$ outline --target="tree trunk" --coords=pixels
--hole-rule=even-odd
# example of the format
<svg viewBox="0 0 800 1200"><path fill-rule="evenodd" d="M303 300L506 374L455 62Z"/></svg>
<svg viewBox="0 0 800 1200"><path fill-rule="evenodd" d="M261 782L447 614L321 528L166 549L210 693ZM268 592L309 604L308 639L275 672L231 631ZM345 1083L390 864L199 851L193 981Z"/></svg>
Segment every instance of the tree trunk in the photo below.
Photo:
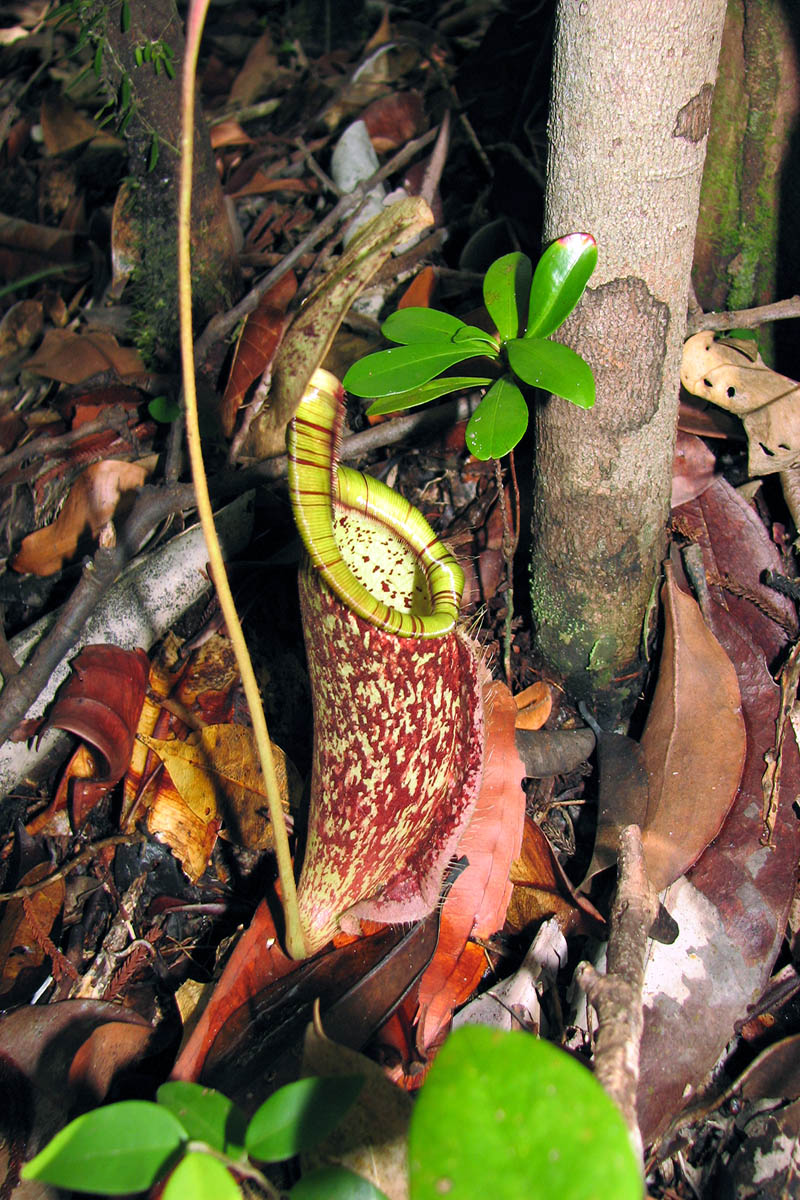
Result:
<svg viewBox="0 0 800 1200"><path fill-rule="evenodd" d="M610 717L630 709L640 691L642 630L665 546L678 396L680 359L702 171L725 7L724 0L558 0L549 131L550 145L545 202L545 240L574 231L592 232L599 245L599 264L584 298L564 328L564 340L582 354L594 369L597 386L596 408L586 413L552 396L537 411L531 597L540 650L574 695L593 698L598 712Z"/></svg>
<svg viewBox="0 0 800 1200"><path fill-rule="evenodd" d="M787 296L796 292L800 258L797 136L792 137L800 109L800 70L795 42L800 28L800 15L770 0L729 0L724 27L719 75L715 91L701 195L694 258L693 280L700 304L707 310L748 308L782 299L776 283L780 270ZM796 333L790 324L787 329L765 326L760 335L761 353L770 359L772 332L790 353L777 366L781 372L795 376L800 369Z"/></svg>
<svg viewBox="0 0 800 1200"><path fill-rule="evenodd" d="M184 53L184 31L173 0L147 0L130 4L130 26L123 32L118 8L109 9L105 24L107 43L102 57L107 80L120 97L124 84L130 95L130 116L124 130L134 188L128 189L130 207L125 217L132 227L135 261L133 297L138 345L146 354L171 361L177 350L177 243L176 220L181 131L181 66ZM193 306L195 322L200 325L236 300L241 285L238 262L207 128L198 102L195 109L192 202L192 252ZM145 60L137 64L137 53L163 44L172 52L173 76L160 64Z"/></svg>

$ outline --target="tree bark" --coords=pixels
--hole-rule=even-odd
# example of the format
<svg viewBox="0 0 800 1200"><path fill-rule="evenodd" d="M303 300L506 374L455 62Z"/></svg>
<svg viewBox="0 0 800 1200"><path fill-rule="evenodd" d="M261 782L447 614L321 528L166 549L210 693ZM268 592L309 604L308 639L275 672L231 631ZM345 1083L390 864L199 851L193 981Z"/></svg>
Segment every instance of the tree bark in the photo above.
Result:
<svg viewBox="0 0 800 1200"><path fill-rule="evenodd" d="M595 370L598 402L589 413L551 396L537 410L531 598L540 650L574 695L593 699L598 713L616 716L632 707L640 688L643 626L665 546L679 385L679 368L701 179L725 7L722 0L559 0L555 41L545 211L545 240L574 231L590 231L598 241L599 261L589 289L563 330L563 340L580 352Z"/></svg>
<svg viewBox="0 0 800 1200"><path fill-rule="evenodd" d="M129 190L136 269L134 273L134 306L139 312L140 346L145 352L171 360L177 349L177 241L176 222L181 133L181 68L184 52L184 33L174 0L148 0L130 5L130 27L123 32L117 7L109 10L104 24L107 40L103 60L106 77L116 92L125 78L130 88L131 115L125 129L130 175L136 185ZM192 201L192 260L194 320L199 326L235 301L241 288L238 260L206 124L198 101L195 107ZM148 61L137 65L136 50L162 43L173 53L174 75Z"/></svg>
<svg viewBox="0 0 800 1200"><path fill-rule="evenodd" d="M795 292L800 257L797 136L792 137L800 109L800 68L795 41L800 30L800 14L769 0L729 0L724 27L719 75L715 91L702 187L694 259L693 279L699 302L707 310L740 309L768 304L782 298L776 285L780 268L788 296ZM796 351L778 370L794 376L800 357ZM765 326L760 337L761 353L769 359L770 347L764 344L775 327ZM790 329L777 340L796 345L796 333Z"/></svg>

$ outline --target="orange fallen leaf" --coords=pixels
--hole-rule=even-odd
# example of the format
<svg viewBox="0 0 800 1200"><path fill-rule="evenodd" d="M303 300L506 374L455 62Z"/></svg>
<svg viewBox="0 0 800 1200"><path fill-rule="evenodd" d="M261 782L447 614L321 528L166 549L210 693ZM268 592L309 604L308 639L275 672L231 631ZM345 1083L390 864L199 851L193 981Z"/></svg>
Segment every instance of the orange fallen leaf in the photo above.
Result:
<svg viewBox="0 0 800 1200"><path fill-rule="evenodd" d="M429 265L420 270L408 286L398 303L398 308L413 307L430 307L436 284L436 277L434 269Z"/></svg>
<svg viewBox="0 0 800 1200"><path fill-rule="evenodd" d="M541 729L551 715L553 704L552 694L546 682L538 681L516 695L514 699L517 708L516 725L517 729L534 730Z"/></svg>
<svg viewBox="0 0 800 1200"><path fill-rule="evenodd" d="M107 460L90 465L77 477L56 519L49 525L28 535L10 564L14 571L42 576L54 574L76 555L87 530L95 539L111 519L120 514L128 506L147 479L149 468L139 464L113 460Z"/></svg>

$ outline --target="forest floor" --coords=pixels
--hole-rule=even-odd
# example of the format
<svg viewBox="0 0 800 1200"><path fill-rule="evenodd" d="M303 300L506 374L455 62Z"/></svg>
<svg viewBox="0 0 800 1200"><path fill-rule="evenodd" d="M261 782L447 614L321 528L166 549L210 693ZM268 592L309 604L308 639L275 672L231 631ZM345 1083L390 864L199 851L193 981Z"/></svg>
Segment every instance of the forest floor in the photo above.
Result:
<svg viewBox="0 0 800 1200"><path fill-rule="evenodd" d="M195 529L177 403L181 388L173 324L148 325L120 194L127 174L125 138L92 120L102 101L95 78L76 84L94 49L79 45L78 21L42 25L43 5L21 5L0 31L0 592L4 746L0 747L0 1069L12 1103L1 1119L7 1161L0 1197L29 1195L17 1169L67 1118L103 1101L151 1096L169 1075L218 1087L248 1111L298 1071L303 1032L318 999L326 1028L367 1053L406 1091L416 1092L453 1019L535 1032L591 1063L596 1020L572 980L581 959L600 962L608 928L618 831L633 820L644 827L648 865L668 914L648 952L639 1108L651 1196L670 1200L799 1194L800 990L795 892L800 834L794 803L800 779L793 710L798 674L792 527L776 476L750 481L742 424L684 400L675 472L670 559L651 682L628 736L592 727L535 659L526 593L533 449L529 435L502 465L471 458L463 441L472 392L450 406L369 424L360 401L348 400L343 458L407 496L454 551L466 574L462 619L498 698L487 728L511 775L483 798L479 845L463 878L470 908L466 925L445 902L423 921L338 937L305 964L283 956L272 839L235 658L207 578L205 545ZM336 14L325 39L286 5L213 9L202 45L199 84L215 158L236 233L243 295L271 272L276 284L251 319L210 344L198 365L207 468L232 497L218 521L279 764L283 797L301 848L315 728L295 578L301 552L286 494L285 464L249 462L224 428L226 412L241 429L298 288L337 254L340 232L314 237L341 194L330 178L332 152L347 125L363 117L380 164L396 162L386 186L427 191L436 220L431 240L399 276L384 272L365 307L347 314L324 365L340 378L361 355L383 347L379 321L400 304L434 306L481 325L483 272L502 253L540 254L552 18L549 5L464 6L405 4L403 21ZM124 521L146 531L131 575ZM449 111L449 137L433 141Z"/></svg>

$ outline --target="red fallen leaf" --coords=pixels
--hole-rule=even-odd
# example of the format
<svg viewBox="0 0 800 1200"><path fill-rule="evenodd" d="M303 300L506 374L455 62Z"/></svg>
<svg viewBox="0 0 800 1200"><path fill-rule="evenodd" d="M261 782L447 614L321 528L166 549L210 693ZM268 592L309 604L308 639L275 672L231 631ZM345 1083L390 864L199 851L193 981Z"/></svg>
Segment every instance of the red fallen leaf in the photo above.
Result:
<svg viewBox="0 0 800 1200"><path fill-rule="evenodd" d="M683 432L709 438L721 438L745 441L746 436L740 419L720 408L682 390L679 408L678 428Z"/></svg>
<svg viewBox="0 0 800 1200"><path fill-rule="evenodd" d="M454 1008L463 1003L474 991L486 967L485 952L469 938L487 938L502 927L513 889L509 876L511 865L521 850L525 797L521 784L525 771L515 746L516 703L503 683L493 682L485 686L483 696L486 737L483 781L470 822L455 851L470 862L453 884L442 908L439 941L434 959L420 981L418 997L419 1010L417 1044L419 1049L427 1054L449 1022Z"/></svg>
<svg viewBox="0 0 800 1200"><path fill-rule="evenodd" d="M222 400L220 415L223 430L227 437L231 435L237 413L247 389L261 375L278 348L284 331L286 310L297 289L295 273L289 272L263 296L258 306L245 322L238 341L230 374Z"/></svg>
<svg viewBox="0 0 800 1200"><path fill-rule="evenodd" d="M424 113L422 100L418 92L413 91L397 92L376 99L361 113L374 148L378 154L398 149L420 133L424 123Z"/></svg>
<svg viewBox="0 0 800 1200"><path fill-rule="evenodd" d="M10 564L14 571L44 576L54 574L76 554L87 527L95 538L122 506L131 502L149 475L147 469L139 464L112 460L107 460L90 465L76 479L56 519L51 524L28 535Z"/></svg>
<svg viewBox="0 0 800 1200"><path fill-rule="evenodd" d="M129 765L137 724L144 700L149 668L148 658L143 650L130 651L106 644L86 646L72 662L72 674L60 690L45 728L58 728L75 734L90 743L105 760L106 770L94 781L75 781L74 796L88 802L102 794L121 779Z"/></svg>
<svg viewBox="0 0 800 1200"><path fill-rule="evenodd" d="M717 834L736 796L745 759L746 737L736 670L705 622L696 601L677 587L668 563L662 594L665 611L665 632L656 689L641 742L644 764L648 773L649 797L642 833L648 873L658 892L687 871Z"/></svg>
<svg viewBox="0 0 800 1200"><path fill-rule="evenodd" d="M178 1056L171 1075L173 1079L198 1080L209 1048L232 1015L242 1006L257 996L268 986L295 970L299 964L285 955L281 949L272 915L266 901L261 900L249 926L237 943L207 1005L194 1025Z"/></svg>

